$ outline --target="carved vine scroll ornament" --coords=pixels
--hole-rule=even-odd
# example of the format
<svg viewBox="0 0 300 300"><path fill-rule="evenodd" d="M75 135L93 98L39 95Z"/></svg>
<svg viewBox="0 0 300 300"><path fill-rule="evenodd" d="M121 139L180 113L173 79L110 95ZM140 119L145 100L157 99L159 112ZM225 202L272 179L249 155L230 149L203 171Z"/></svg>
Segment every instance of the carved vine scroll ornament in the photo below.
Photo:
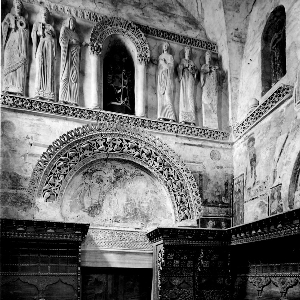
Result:
<svg viewBox="0 0 300 300"><path fill-rule="evenodd" d="M12 108L51 114L56 116L60 116L76 118L84 120L104 122L121 123L127 126L140 128L162 132L167 132L180 135L200 137L202 138L214 140L221 140L225 141L229 139L229 133L224 131L217 130L193 126L154 120L150 120L150 119L104 111L95 110L59 103L51 102L29 98L21 97L9 94L1 95L1 105L3 106Z"/></svg>
<svg viewBox="0 0 300 300"><path fill-rule="evenodd" d="M271 278L271 280L275 285L275 286L279 287L281 296L280 300L286 300L288 299L286 296L289 289L293 287L298 284L299 279L295 277L274 277L276 278Z"/></svg>
<svg viewBox="0 0 300 300"><path fill-rule="evenodd" d="M270 277L266 276L262 276L258 277L250 277L248 278L249 282L253 284L255 287L257 291L257 296L260 297L261 297L262 293L264 288L271 283L271 281Z"/></svg>
<svg viewBox="0 0 300 300"><path fill-rule="evenodd" d="M34 201L38 197L42 197L47 201L61 201L69 179L73 176L80 166L94 160L114 157L132 161L146 168L165 186L169 193L174 207L175 220L179 221L196 218L201 210L201 201L196 182L192 174L179 158L179 156L160 140L146 132L128 127L117 125L110 123L100 123L96 125L87 125L70 131L63 135L49 146L46 152L43 153L32 174L28 190L30 198Z"/></svg>
<svg viewBox="0 0 300 300"><path fill-rule="evenodd" d="M147 64L150 59L150 51L148 43L146 38L142 31L133 23L121 18L115 17L110 18L103 15L101 18L93 28L91 33L90 44L91 53L95 54L100 55L102 50L103 44L106 38L111 35L116 34L120 34L128 38L132 41L136 48L137 52L137 58L139 62Z"/></svg>

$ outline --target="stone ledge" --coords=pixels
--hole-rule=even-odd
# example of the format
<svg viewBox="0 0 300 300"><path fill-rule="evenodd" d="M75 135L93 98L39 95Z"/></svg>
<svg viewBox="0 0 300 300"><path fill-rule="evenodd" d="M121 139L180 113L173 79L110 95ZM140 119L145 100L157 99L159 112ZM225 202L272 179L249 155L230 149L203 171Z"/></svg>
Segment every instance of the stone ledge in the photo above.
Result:
<svg viewBox="0 0 300 300"><path fill-rule="evenodd" d="M290 236L300 235L300 209L296 209L273 216L260 220L250 223L233 227L228 230L231 236L231 245L235 245L248 243L268 240Z"/></svg>
<svg viewBox="0 0 300 300"><path fill-rule="evenodd" d="M261 121L279 105L292 96L293 86L283 84L279 85L277 89L264 101L252 112L241 122L237 124L233 127L233 133L236 138L237 139L241 138L247 132Z"/></svg>
<svg viewBox="0 0 300 300"><path fill-rule="evenodd" d="M111 122L128 126L143 128L143 129L169 133L180 135L195 137L211 140L220 141L228 141L230 133L212 129L198 127L189 125L183 125L176 123L163 121L153 120L145 118L128 115L93 109L89 109L60 103L41 100L8 94L1 95L1 105L5 107L23 110L50 114L56 116L70 117L85 120L97 122Z"/></svg>

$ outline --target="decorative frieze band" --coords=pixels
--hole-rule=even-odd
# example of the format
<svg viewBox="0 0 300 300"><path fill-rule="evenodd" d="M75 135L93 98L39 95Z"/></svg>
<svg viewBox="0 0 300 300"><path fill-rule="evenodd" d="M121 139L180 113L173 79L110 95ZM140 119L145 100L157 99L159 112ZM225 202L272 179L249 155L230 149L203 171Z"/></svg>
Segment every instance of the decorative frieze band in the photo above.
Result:
<svg viewBox="0 0 300 300"><path fill-rule="evenodd" d="M205 50L209 50L212 52L218 53L217 44L209 41L194 38L167 31L147 26L146 25L136 24L141 30L144 34L152 36L173 42L178 43Z"/></svg>
<svg viewBox="0 0 300 300"><path fill-rule="evenodd" d="M1 219L1 238L16 238L37 239L60 240L65 240L82 242L88 232L89 224L75 223L70 223L56 222L46 221L24 220Z"/></svg>
<svg viewBox="0 0 300 300"><path fill-rule="evenodd" d="M135 23L135 24L144 34L178 43L188 45L192 47L199 48L205 50L209 50L216 53L218 52L216 43L209 41L197 39L182 35L163 30L158 29L151 27ZM46 0L43 1L43 5L53 12L58 13L69 15L92 22L97 23L102 21L104 15L86 9L82 9L70 6L54 3ZM31 4L41 5L41 1L37 0L23 0L23 2Z"/></svg>
<svg viewBox="0 0 300 300"><path fill-rule="evenodd" d="M277 88L272 95L271 95L263 102L250 114L240 123L235 126L234 125L233 132L236 138L239 138L245 133L255 124L265 117L268 113L272 111L272 109L282 101L286 100L290 97L292 96L293 91L293 87L289 85L282 85Z"/></svg>
<svg viewBox="0 0 300 300"><path fill-rule="evenodd" d="M150 59L150 51L148 43L146 38L141 30L133 23L121 18L113 17L102 16L101 20L94 26L91 33L90 44L91 53L95 54L100 55L102 50L103 44L107 37L114 34L119 34L123 35L127 37L132 41L135 46L137 50L137 58L140 63L148 63Z"/></svg>
<svg viewBox="0 0 300 300"><path fill-rule="evenodd" d="M134 116L126 115L104 111L95 110L59 103L34 99L7 94L1 96L1 105L7 107L24 110L51 114L59 116L78 118L84 120L104 122L111 122L133 127L137 127L156 131L182 135L192 136L207 139L221 141L225 141L229 139L229 133L223 131L198 127L163 121L151 120L146 118L142 118Z"/></svg>
<svg viewBox="0 0 300 300"><path fill-rule="evenodd" d="M148 251L152 251L152 245L148 240L146 236L146 232L141 231L125 230L111 229L95 228L90 229L86 238L82 246L83 250L93 249L97 248L98 249L123 249Z"/></svg>
<svg viewBox="0 0 300 300"><path fill-rule="evenodd" d="M296 209L290 211L267 218L250 223L238 226L228 229L230 233L231 237L231 245L235 245L253 242L268 240L289 236L296 235L300 235L300 209Z"/></svg>

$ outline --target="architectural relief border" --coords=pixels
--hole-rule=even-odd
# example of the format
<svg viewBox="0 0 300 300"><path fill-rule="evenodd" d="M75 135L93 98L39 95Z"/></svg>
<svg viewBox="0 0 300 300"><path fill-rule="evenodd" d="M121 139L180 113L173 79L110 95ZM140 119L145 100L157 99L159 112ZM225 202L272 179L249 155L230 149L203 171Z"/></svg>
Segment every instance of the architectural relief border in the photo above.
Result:
<svg viewBox="0 0 300 300"><path fill-rule="evenodd" d="M144 129L181 135L198 137L210 140L223 141L228 141L230 133L223 131L180 124L154 120L134 116L126 115L104 111L95 110L53 102L18 96L6 94L1 96L1 105L5 107L43 113L47 113L59 116L78 118L83 120L103 122L111 122Z"/></svg>
<svg viewBox="0 0 300 300"><path fill-rule="evenodd" d="M21 238L36 239L59 240L71 240L81 242L83 241L87 233L89 228L89 224L77 223L67 223L47 221L24 220L20 220L0 219L1 227L1 238Z"/></svg>
<svg viewBox="0 0 300 300"><path fill-rule="evenodd" d="M253 242L260 241L269 240L277 238L295 235L300 235L300 209L295 209L281 214L275 215L265 219L260 220L250 223L238 226L228 229L228 231L231 236L231 245L235 245Z"/></svg>
<svg viewBox="0 0 300 300"><path fill-rule="evenodd" d="M148 64L150 57L150 51L148 43L145 36L141 30L133 23L121 18L116 17L112 17L102 16L101 18L92 29L90 40L90 48L92 53L95 54L100 55L102 50L103 44L106 38L111 35L116 34L120 34L127 37L132 41L135 46L137 50L137 58L140 63Z"/></svg>
<svg viewBox="0 0 300 300"><path fill-rule="evenodd" d="M234 126L233 131L234 135L237 139L244 135L248 131L256 124L269 114L278 104L291 97L293 92L293 87L289 85L282 84L263 102L249 115L240 123Z"/></svg>
<svg viewBox="0 0 300 300"><path fill-rule="evenodd" d="M190 37L159 29L135 23L135 24L144 34L149 35L167 40L178 43L205 50L209 50L213 52L218 53L217 44L210 41L203 40ZM47 0L40 1L38 0L23 0L24 3L39 5L43 4L45 6L51 11L54 12L69 15L95 23L100 22L104 18L108 18L96 12L84 9L76 8L74 7L51 2Z"/></svg>
<svg viewBox="0 0 300 300"><path fill-rule="evenodd" d="M98 155L106 154L106 158L116 156L123 157L148 168L164 185L168 191L172 201L176 221L196 218L201 212L201 200L195 178L176 153L159 139L145 132L140 129L123 126L113 123L105 122L76 128L64 134L50 145L46 151L41 156L34 169L29 183L28 192L30 199L34 202L37 197L43 197L45 201L61 201L63 194L63 187L68 178L68 174L73 172L81 162L87 158L93 157L98 160Z"/></svg>
<svg viewBox="0 0 300 300"><path fill-rule="evenodd" d="M121 230L115 229L91 228L90 229L87 236L82 246L82 250L91 250L96 248L99 249L128 249L133 250L152 251L152 245L149 241L146 236L146 231Z"/></svg>

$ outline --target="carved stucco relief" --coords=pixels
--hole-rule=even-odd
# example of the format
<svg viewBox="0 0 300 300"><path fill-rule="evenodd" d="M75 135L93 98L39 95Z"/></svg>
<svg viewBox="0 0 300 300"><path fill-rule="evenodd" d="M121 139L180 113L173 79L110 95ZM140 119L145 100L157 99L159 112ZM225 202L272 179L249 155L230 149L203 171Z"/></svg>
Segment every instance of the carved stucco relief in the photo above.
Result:
<svg viewBox="0 0 300 300"><path fill-rule="evenodd" d="M111 18L103 16L96 24L93 28L91 33L90 44L91 53L95 54L100 55L102 50L103 44L107 37L114 34L119 34L124 36L130 39L136 48L137 54L137 58L140 63L148 63L150 59L150 51L148 43L146 38L142 31L133 23L121 18L115 17L111 17Z"/></svg>
<svg viewBox="0 0 300 300"><path fill-rule="evenodd" d="M58 139L43 153L34 170L29 185L28 192L32 200L43 197L47 201L59 202L63 197L65 188L72 177L80 167L92 161L111 158L127 160L143 167L149 171L165 188L169 195L173 206L175 221L196 218L201 211L200 196L194 177L175 152L174 152L166 145L162 141L143 131L109 123L100 123L96 125L88 125L75 129L64 134Z"/></svg>

